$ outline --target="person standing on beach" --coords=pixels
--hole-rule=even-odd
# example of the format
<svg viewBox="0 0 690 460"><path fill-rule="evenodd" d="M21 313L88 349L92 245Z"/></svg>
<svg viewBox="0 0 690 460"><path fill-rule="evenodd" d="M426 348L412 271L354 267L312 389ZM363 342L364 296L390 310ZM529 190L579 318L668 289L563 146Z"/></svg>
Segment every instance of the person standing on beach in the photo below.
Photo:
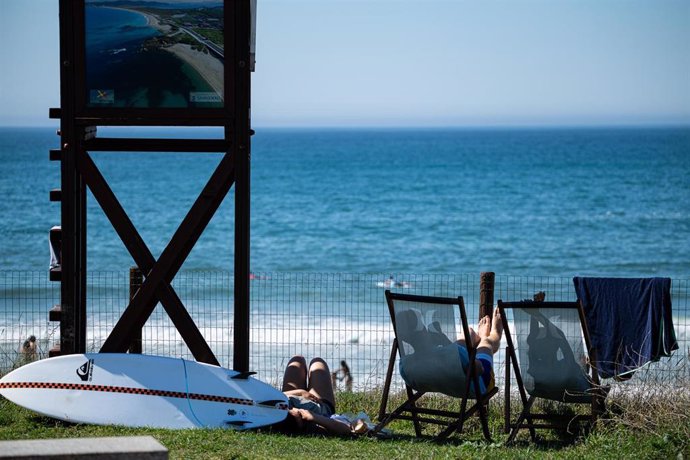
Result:
<svg viewBox="0 0 690 460"><path fill-rule="evenodd" d="M25 363L36 361L37 357L36 337L32 334L28 339L24 341L20 347L19 352L21 360Z"/></svg>
<svg viewBox="0 0 690 460"><path fill-rule="evenodd" d="M345 385L346 391L352 392L352 388L353 380L349 366L345 360L341 360L340 365L340 369L332 374L332 380L333 386L335 388L336 380L343 381Z"/></svg>

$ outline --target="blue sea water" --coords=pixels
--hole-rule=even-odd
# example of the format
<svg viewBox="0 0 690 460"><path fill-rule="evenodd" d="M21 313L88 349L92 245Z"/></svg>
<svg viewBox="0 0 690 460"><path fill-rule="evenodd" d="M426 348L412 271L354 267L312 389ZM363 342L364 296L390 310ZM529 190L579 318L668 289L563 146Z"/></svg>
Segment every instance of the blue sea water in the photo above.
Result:
<svg viewBox="0 0 690 460"><path fill-rule="evenodd" d="M96 57L99 52L110 48L132 46L139 45L143 40L154 36L158 34L155 29L148 27L146 17L141 14L131 11L120 9L96 7L86 7L85 13L88 58Z"/></svg>
<svg viewBox="0 0 690 460"><path fill-rule="evenodd" d="M498 274L568 276L579 275L689 277L690 266L690 127L675 128L521 129L257 129L252 146L251 266L253 271L283 271L389 273L475 273L492 270ZM44 270L49 265L48 230L60 222L59 203L49 203L49 190L60 187L59 163L48 161L48 150L59 147L59 139L52 128L0 128L0 232L0 262L4 269ZM155 256L161 252L217 164L219 154L179 154L92 153L94 159ZM233 196L231 191L182 269L233 269ZM91 270L126 270L133 262L92 196L88 199L88 263ZM195 134L201 137L211 134L203 129Z"/></svg>

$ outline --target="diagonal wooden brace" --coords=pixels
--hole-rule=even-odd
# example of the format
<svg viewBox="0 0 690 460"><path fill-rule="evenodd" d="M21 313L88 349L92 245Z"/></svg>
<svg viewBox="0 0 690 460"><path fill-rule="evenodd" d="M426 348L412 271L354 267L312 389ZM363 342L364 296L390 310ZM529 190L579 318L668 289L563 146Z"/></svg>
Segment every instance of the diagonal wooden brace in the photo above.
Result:
<svg viewBox="0 0 690 460"><path fill-rule="evenodd" d="M145 272L150 271L155 264L155 259L151 253L95 164L87 153L83 156L78 166L86 180L89 187L136 263ZM158 298L192 353L198 361L214 364L218 364L217 360L172 287L168 284L160 286L156 293Z"/></svg>
<svg viewBox="0 0 690 460"><path fill-rule="evenodd" d="M156 266L156 261L112 191L91 158L86 154L79 165L89 187L136 263L146 273L150 272ZM173 275L168 282L161 283L155 288L153 302L149 312L143 318L142 327L155 306L156 299L160 301L187 345L197 360L211 364L219 363L177 295L170 285ZM103 352L120 350L107 350L106 345L116 333L115 329L104 345ZM131 342L130 337L123 337L118 342ZM131 304L126 311L136 307ZM137 330L129 328L126 332L131 331Z"/></svg>
<svg viewBox="0 0 690 460"><path fill-rule="evenodd" d="M230 154L226 153L194 204L185 217L158 260L148 274L138 293L124 312L101 348L101 352L123 352L128 346L132 338L131 330L141 329L156 306L156 292L162 283L170 284L186 258L234 182L234 174L233 159Z"/></svg>

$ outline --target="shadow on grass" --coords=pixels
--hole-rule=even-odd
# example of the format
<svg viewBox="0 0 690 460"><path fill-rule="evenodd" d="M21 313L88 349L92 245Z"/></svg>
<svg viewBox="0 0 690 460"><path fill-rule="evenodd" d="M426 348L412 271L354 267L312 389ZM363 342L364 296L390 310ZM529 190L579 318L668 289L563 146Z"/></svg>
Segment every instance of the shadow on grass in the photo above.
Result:
<svg viewBox="0 0 690 460"><path fill-rule="evenodd" d="M27 416L27 421L33 425L36 426L48 428L65 428L65 429L78 427L79 426L87 426L87 425L71 422L69 422L40 415L36 414L32 414Z"/></svg>

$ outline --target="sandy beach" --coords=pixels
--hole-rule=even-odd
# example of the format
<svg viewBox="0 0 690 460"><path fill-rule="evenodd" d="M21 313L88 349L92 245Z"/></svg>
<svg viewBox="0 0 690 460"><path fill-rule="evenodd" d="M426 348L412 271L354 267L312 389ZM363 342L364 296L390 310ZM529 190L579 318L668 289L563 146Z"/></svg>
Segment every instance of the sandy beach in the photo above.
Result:
<svg viewBox="0 0 690 460"><path fill-rule="evenodd" d="M223 88L224 75L223 64L220 60L207 53L193 50L190 45L180 43L167 47L161 48L172 53L180 59L192 66L209 84L213 89L216 92L223 98L224 93Z"/></svg>
<svg viewBox="0 0 690 460"><path fill-rule="evenodd" d="M167 24L162 24L158 17L150 14L135 10L128 10L131 11L136 12L146 17L147 21L147 25L148 25L156 29L165 34L171 31L171 26Z"/></svg>
<svg viewBox="0 0 690 460"><path fill-rule="evenodd" d="M111 6L113 7L106 7L104 8L118 9L135 13L139 14L145 17L147 21L147 25L152 27L156 29L165 34L171 31L171 26L167 24L162 24L158 17L141 11L129 8L119 7Z"/></svg>

